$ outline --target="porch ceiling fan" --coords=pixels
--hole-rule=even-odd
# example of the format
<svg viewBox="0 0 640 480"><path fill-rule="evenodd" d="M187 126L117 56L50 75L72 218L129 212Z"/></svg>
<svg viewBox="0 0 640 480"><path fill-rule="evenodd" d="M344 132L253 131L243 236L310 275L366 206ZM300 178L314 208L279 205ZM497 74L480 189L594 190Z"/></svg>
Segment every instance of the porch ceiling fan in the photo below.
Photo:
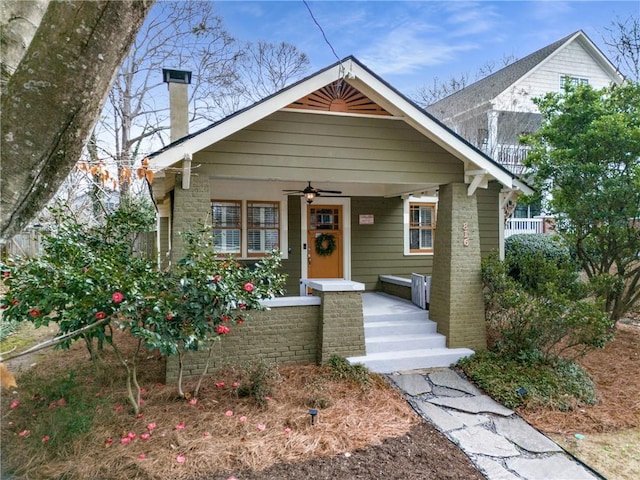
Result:
<svg viewBox="0 0 640 480"><path fill-rule="evenodd" d="M284 190L282 191L289 195L294 194L299 194L305 197L308 204L311 204L315 198L315 197L320 196L323 194L334 194L339 195L343 193L340 191L317 189L312 186L309 180L308 186L301 190Z"/></svg>

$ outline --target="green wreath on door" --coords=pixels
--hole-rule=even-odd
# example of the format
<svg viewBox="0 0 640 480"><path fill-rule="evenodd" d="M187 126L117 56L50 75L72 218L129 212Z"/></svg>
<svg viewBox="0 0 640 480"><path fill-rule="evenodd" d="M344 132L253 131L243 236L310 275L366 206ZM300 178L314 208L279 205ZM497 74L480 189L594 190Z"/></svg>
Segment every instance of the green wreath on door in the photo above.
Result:
<svg viewBox="0 0 640 480"><path fill-rule="evenodd" d="M334 235L330 234L321 234L315 237L315 250L318 255L323 256L329 256L335 251L336 247L336 240Z"/></svg>

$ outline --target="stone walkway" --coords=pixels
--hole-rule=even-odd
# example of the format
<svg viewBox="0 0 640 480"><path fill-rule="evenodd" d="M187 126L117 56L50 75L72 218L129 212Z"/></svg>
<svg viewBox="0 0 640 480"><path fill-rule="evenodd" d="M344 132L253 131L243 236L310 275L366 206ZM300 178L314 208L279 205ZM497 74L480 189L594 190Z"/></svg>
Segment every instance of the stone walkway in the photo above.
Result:
<svg viewBox="0 0 640 480"><path fill-rule="evenodd" d="M430 369L389 375L387 376L403 391L409 402L419 414L461 448L488 480L593 480L602 478L567 454L555 443L532 427L511 410L497 403L451 369Z"/></svg>

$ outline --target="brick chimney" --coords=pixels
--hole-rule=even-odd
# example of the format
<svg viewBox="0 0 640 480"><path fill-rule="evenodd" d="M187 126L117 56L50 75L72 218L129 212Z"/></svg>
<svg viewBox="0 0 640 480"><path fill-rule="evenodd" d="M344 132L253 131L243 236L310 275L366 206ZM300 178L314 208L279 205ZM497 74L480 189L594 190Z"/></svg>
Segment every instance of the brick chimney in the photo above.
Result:
<svg viewBox="0 0 640 480"><path fill-rule="evenodd" d="M168 84L169 93L170 115L170 141L173 142L187 135L188 135L188 86L191 81L191 72L187 71L168 69L163 69L163 81Z"/></svg>

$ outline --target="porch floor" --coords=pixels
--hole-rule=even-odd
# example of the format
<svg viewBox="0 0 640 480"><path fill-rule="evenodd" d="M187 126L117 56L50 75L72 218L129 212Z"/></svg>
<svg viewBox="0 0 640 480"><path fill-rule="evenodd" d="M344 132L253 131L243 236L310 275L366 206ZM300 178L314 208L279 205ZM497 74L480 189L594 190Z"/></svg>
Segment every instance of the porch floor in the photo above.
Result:
<svg viewBox="0 0 640 480"><path fill-rule="evenodd" d="M464 348L451 349L446 347L446 338L437 332L437 324L429 319L427 311L420 308L407 300L380 292L367 292L362 294L366 352L365 356L347 358L352 363L362 363L373 372L386 373L424 368L447 367L461 358L474 354L472 350Z"/></svg>

